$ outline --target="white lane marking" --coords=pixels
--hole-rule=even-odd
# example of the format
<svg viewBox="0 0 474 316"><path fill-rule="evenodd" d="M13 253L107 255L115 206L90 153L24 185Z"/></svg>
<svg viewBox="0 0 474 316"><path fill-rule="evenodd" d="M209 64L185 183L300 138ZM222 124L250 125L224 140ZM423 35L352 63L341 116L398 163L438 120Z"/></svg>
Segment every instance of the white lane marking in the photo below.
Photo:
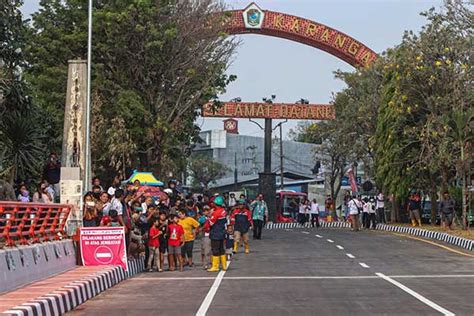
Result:
<svg viewBox="0 0 474 316"><path fill-rule="evenodd" d="M367 264L360 262L359 265L360 265L364 268L370 268Z"/></svg>
<svg viewBox="0 0 474 316"><path fill-rule="evenodd" d="M226 272L221 270L218 274L214 282L209 290L200 307L196 314L196 316L205 316L219 287ZM230 260L228 263L227 261L227 268L228 268L230 264Z"/></svg>
<svg viewBox="0 0 474 316"><path fill-rule="evenodd" d="M308 234L310 233L306 231L302 231L303 234Z"/></svg>
<svg viewBox="0 0 474 316"><path fill-rule="evenodd" d="M334 241L330 239L327 239L328 242L333 243L334 243Z"/></svg>
<svg viewBox="0 0 474 316"><path fill-rule="evenodd" d="M349 253L346 253L346 255L350 258L354 259L355 257L355 256Z"/></svg>
<svg viewBox="0 0 474 316"><path fill-rule="evenodd" d="M338 245L336 247L341 250L345 249L341 246L339 245Z"/></svg>
<svg viewBox="0 0 474 316"><path fill-rule="evenodd" d="M442 307L430 300L397 281L381 273L375 273L376 275L390 283L396 286L417 299L422 302L441 313L445 315L455 315L454 313Z"/></svg>
<svg viewBox="0 0 474 316"><path fill-rule="evenodd" d="M317 234L315 236L319 238L322 238L322 236Z"/></svg>
<svg viewBox="0 0 474 316"><path fill-rule="evenodd" d="M261 280L270 279L283 279L281 280L290 279L379 279L379 277L370 275L371 276L252 276L230 277L229 276L224 279L229 280L242 280L263 279ZM156 280L161 282L168 280L194 280L198 281L205 280L214 280L214 277L147 277L137 277L135 278L128 279L128 282L141 281L147 281L147 282ZM467 275L457 274L451 275L389 275L390 278L399 279L403 278L407 279L430 278L474 278L474 274Z"/></svg>

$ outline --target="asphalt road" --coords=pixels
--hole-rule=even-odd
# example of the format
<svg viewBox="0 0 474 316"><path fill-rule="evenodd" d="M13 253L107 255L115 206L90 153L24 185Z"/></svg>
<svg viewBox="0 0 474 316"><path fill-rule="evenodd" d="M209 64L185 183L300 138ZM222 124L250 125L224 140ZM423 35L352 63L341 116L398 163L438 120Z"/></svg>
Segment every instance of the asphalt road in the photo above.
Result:
<svg viewBox="0 0 474 316"><path fill-rule="evenodd" d="M234 257L226 273L213 274L205 272L200 265L182 272L144 273L123 282L77 308L71 315L195 315L199 312L208 315L316 315L438 315L443 314L474 315L474 258L453 252L419 241L386 233L364 231L355 233L347 230L315 229L265 230L262 240L251 242L251 255L239 254ZM199 254L196 249L195 261L200 262Z"/></svg>

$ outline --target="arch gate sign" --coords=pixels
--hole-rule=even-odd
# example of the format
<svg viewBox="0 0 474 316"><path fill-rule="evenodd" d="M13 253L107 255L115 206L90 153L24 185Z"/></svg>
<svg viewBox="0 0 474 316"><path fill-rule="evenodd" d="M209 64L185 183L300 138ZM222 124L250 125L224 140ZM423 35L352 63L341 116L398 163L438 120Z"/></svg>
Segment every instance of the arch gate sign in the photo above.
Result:
<svg viewBox="0 0 474 316"><path fill-rule="evenodd" d="M282 38L302 43L322 50L345 61L355 67L367 66L377 58L377 54L365 45L351 37L339 31L325 25L306 19L283 13L265 10L260 9L255 3L252 3L243 10L234 10L225 12L229 15L226 19L224 27L227 33L234 35L252 33Z"/></svg>

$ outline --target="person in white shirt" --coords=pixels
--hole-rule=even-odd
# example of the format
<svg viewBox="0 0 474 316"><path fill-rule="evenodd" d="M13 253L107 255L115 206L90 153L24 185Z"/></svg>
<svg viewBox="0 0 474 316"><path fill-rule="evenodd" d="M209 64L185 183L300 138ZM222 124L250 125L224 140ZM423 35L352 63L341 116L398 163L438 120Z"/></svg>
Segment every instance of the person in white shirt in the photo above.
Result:
<svg viewBox="0 0 474 316"><path fill-rule="evenodd" d="M309 204L307 200L302 200L299 206L299 221L302 226L308 221L309 209Z"/></svg>
<svg viewBox="0 0 474 316"><path fill-rule="evenodd" d="M369 200L366 196L363 200L362 211L362 220L363 228L368 229L370 223L369 222L369 208L372 206L369 204Z"/></svg>
<svg viewBox="0 0 474 316"><path fill-rule="evenodd" d="M384 196L382 192L379 192L376 199L376 206L378 221L380 223L384 223L384 225L387 221L385 216L384 201Z"/></svg>
<svg viewBox="0 0 474 316"><path fill-rule="evenodd" d="M121 182L119 177L117 176L115 176L113 180L112 186L107 190L107 193L112 197L114 196L115 192L120 186Z"/></svg>
<svg viewBox="0 0 474 316"><path fill-rule="evenodd" d="M355 194L348 203L349 210L349 214L351 219L351 223L352 231L359 231L359 214L362 210L362 202L356 198Z"/></svg>
<svg viewBox="0 0 474 316"><path fill-rule="evenodd" d="M313 199L310 206L311 221L311 225L313 228L316 222L316 227L320 227L319 220L319 206L316 199Z"/></svg>
<svg viewBox="0 0 474 316"><path fill-rule="evenodd" d="M369 206L368 208L369 216L368 222L370 223L370 227L366 227L369 228L376 229L376 216L375 203L375 199L372 197L371 197L368 202Z"/></svg>

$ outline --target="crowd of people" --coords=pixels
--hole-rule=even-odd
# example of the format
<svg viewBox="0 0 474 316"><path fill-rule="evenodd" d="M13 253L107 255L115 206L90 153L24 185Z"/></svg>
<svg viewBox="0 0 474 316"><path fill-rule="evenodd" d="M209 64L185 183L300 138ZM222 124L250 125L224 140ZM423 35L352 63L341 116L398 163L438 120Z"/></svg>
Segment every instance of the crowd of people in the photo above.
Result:
<svg viewBox="0 0 474 316"><path fill-rule="evenodd" d="M237 200L234 194L215 195L184 193L178 189L176 181L170 181L167 187L162 189L163 194L150 196L140 190L141 184L138 180L124 184L124 189L119 178L115 178L111 187L106 190L101 185L100 179L94 177L92 190L84 195L83 227L108 226L124 226L129 257L144 256L148 271L164 271L165 263L170 271L178 270L182 272L185 267L191 268L195 266L193 255L195 240L199 238L201 247L201 263L209 273L227 269L227 263L231 256L237 253L242 245L244 254L250 254L249 233L253 228L253 239L261 239L263 226L268 216L268 208L261 194L253 201L248 201L243 193Z"/></svg>

